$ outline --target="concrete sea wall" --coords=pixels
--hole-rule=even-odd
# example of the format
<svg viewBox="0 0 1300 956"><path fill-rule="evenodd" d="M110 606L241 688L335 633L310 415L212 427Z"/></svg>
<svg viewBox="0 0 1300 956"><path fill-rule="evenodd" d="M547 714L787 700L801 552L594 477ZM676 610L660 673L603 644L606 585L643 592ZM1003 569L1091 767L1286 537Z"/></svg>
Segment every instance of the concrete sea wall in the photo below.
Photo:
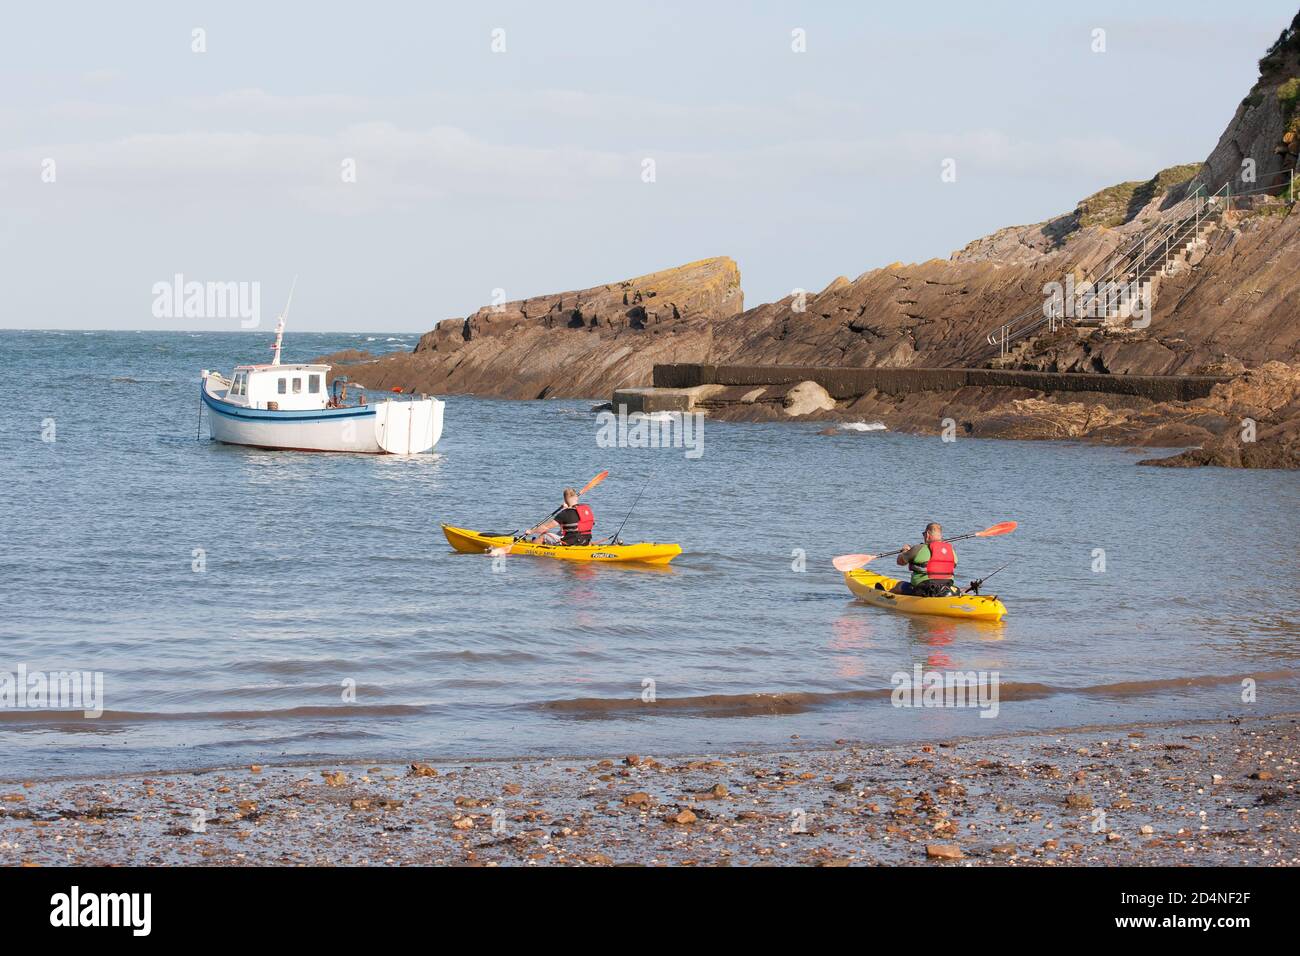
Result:
<svg viewBox="0 0 1300 956"><path fill-rule="evenodd" d="M1209 396L1212 386L1231 380L1223 376L1148 376L1042 372L984 369L854 368L814 366L723 366L691 363L654 365L653 378L655 388L684 389L710 385L760 387L814 381L836 399L846 399L876 391L893 395L930 391L953 391L967 387L1007 387L1031 389L1042 392L1095 392L1137 396L1159 402L1188 401Z"/></svg>

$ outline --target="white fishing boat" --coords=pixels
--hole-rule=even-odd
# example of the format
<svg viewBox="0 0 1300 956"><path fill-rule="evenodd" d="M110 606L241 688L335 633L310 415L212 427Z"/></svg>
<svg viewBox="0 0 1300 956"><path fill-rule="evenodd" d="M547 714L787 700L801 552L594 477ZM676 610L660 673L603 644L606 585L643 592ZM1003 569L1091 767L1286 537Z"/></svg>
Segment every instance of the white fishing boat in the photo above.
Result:
<svg viewBox="0 0 1300 956"><path fill-rule="evenodd" d="M445 403L433 397L385 395L382 400L369 400L365 390L353 387L353 399L349 401L347 380L337 379L330 385L328 377L331 366L323 364L281 364L281 349L287 305L277 324L271 363L237 366L229 378L208 369L201 372L201 401L207 409L210 437L219 442L267 449L409 455L430 452L441 437Z"/></svg>

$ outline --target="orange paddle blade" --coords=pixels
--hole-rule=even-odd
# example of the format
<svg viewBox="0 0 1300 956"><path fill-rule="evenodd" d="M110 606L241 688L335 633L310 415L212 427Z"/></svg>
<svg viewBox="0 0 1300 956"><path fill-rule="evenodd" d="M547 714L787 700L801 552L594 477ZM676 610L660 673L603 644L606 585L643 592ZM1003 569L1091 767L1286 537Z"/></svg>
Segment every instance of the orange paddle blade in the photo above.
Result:
<svg viewBox="0 0 1300 956"><path fill-rule="evenodd" d="M995 525L976 533L976 537L987 537L1003 535L1010 533L1017 528L1018 523L1014 521L1006 521Z"/></svg>
<svg viewBox="0 0 1300 956"><path fill-rule="evenodd" d="M877 557L877 555L865 554L850 554L835 557L832 562L833 566L840 572L847 572L862 567Z"/></svg>
<svg viewBox="0 0 1300 956"><path fill-rule="evenodd" d="M609 472L606 470L601 472L587 483L583 488L579 490L578 494L583 495L593 488L607 477Z"/></svg>

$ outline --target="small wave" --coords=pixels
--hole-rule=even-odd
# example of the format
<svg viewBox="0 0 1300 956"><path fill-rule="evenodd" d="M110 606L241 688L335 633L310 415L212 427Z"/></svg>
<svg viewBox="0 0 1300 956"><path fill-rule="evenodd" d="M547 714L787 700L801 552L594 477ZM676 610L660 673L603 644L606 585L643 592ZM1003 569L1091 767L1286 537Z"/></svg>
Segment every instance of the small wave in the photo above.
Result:
<svg viewBox="0 0 1300 956"><path fill-rule="evenodd" d="M727 717L797 714L836 704L868 700L889 699L894 692L892 688L874 688L847 691L729 694L714 694L676 698L659 698L651 705L638 698L582 698L548 701L528 706L581 719L598 719L621 716L646 716L662 713L678 716ZM1255 681L1287 680L1300 676L1300 670L1291 669L1251 675L1208 675L1081 686L1059 686L1034 682L1001 682L998 686L998 699L1003 702L1035 700L1061 695L1113 699L1182 692L1195 688L1239 683L1248 676Z"/></svg>
<svg viewBox="0 0 1300 956"><path fill-rule="evenodd" d="M367 719L425 714L429 708L421 705L353 705L308 705L277 709L256 709L176 712L154 711L119 711L105 710L98 718L87 718L82 710L30 708L16 709L0 709L0 726L11 723L60 725L65 729L92 729L109 724L185 721L246 721L321 718L360 718Z"/></svg>
<svg viewBox="0 0 1300 956"><path fill-rule="evenodd" d="M660 411L651 413L635 412L628 414L628 419L640 419L649 422L663 422L674 421L680 418L682 413L669 411Z"/></svg>
<svg viewBox="0 0 1300 956"><path fill-rule="evenodd" d="M863 432L882 431L887 430L887 426L882 422L877 421L871 422L863 422L854 422L842 423L839 427L845 430Z"/></svg>
<svg viewBox="0 0 1300 956"><path fill-rule="evenodd" d="M642 715L665 711L681 716L731 717L737 716L797 714L839 700L858 700L883 697L887 699L892 691L885 689L819 693L806 692L741 694L735 695L715 694L676 698L659 698L650 705L637 698L583 698L549 701L534 705L540 709L582 718L600 718L614 716Z"/></svg>

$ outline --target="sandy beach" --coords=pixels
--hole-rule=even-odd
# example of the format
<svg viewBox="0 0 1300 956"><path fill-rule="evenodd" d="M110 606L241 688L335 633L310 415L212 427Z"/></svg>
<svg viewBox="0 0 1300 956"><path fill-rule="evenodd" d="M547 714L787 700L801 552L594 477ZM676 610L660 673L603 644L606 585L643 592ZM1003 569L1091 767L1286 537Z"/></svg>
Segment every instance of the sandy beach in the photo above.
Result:
<svg viewBox="0 0 1300 956"><path fill-rule="evenodd" d="M409 765L273 765L0 785L0 863L7 865L668 865L1222 865L1275 866L1300 864L1300 804L1295 791L1300 750L1300 714L1269 718L1074 729L1065 732L880 747L841 742L832 748L781 752L667 757L624 753L581 759L432 762L414 758Z"/></svg>

